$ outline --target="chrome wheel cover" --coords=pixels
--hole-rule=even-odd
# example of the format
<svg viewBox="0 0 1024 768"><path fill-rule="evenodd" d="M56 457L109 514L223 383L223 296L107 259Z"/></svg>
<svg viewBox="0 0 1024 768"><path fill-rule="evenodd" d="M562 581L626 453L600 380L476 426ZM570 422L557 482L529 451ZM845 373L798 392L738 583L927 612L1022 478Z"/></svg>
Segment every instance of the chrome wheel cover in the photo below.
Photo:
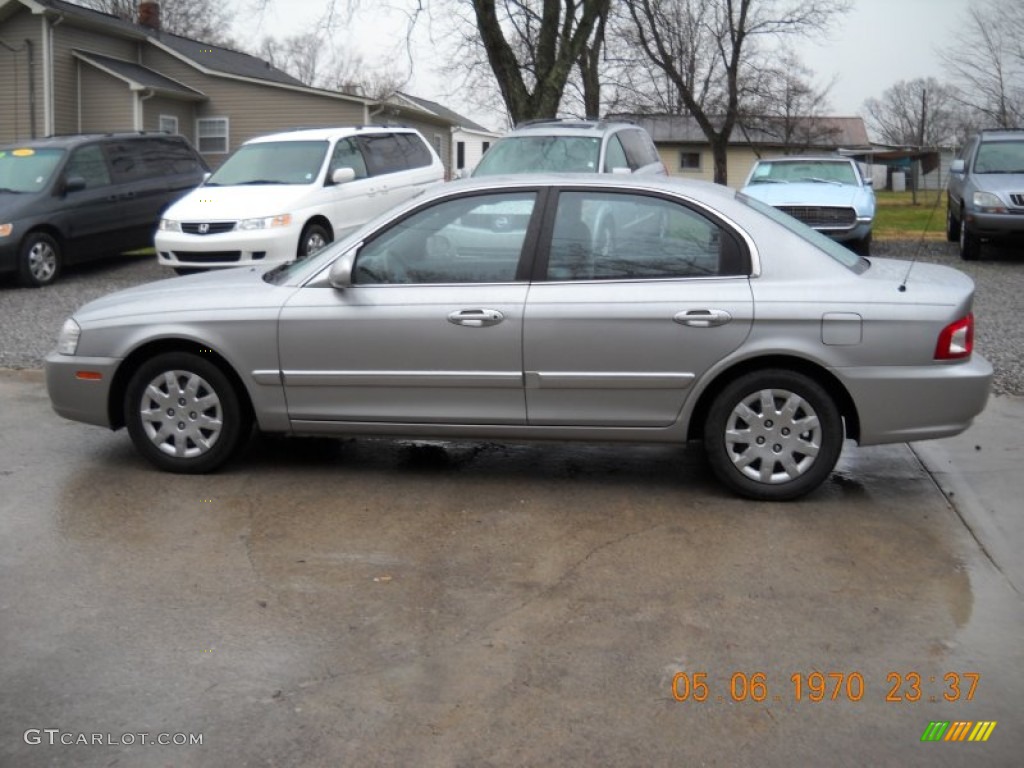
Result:
<svg viewBox="0 0 1024 768"><path fill-rule="evenodd" d="M28 266L30 274L37 282L44 283L52 279L57 269L57 255L54 249L45 241L38 241L32 245L28 253Z"/></svg>
<svg viewBox="0 0 1024 768"><path fill-rule="evenodd" d="M764 484L778 484L790 482L805 474L813 465L820 451L823 434L818 415L806 400L795 393L782 389L764 389L746 396L733 408L727 420L724 435L727 453L737 470L750 479Z"/></svg>
<svg viewBox="0 0 1024 768"><path fill-rule="evenodd" d="M144 389L139 407L141 425L148 439L163 453L178 458L194 458L209 453L223 431L223 408L219 397L210 384L200 376L191 371L175 370L158 374Z"/></svg>
<svg viewBox="0 0 1024 768"><path fill-rule="evenodd" d="M305 242L305 255L309 256L314 254L326 246L327 242L326 238L318 232L314 231L309 234Z"/></svg>

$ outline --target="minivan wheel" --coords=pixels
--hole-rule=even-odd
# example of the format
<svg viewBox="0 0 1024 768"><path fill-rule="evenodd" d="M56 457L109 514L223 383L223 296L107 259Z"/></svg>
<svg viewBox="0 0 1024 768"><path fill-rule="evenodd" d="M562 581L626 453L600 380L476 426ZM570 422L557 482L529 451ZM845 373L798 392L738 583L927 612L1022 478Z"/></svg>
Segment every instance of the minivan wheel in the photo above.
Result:
<svg viewBox="0 0 1024 768"><path fill-rule="evenodd" d="M179 473L196 474L214 471L228 461L249 431L249 416L231 382L222 370L208 359L186 352L172 352L158 355L143 363L132 376L127 387L124 409L125 422L134 445L149 461L162 470Z"/></svg>
<svg viewBox="0 0 1024 768"><path fill-rule="evenodd" d="M303 230L299 243L298 258L304 258L313 255L330 243L332 239L327 229L322 225L315 223L310 223Z"/></svg>
<svg viewBox="0 0 1024 768"><path fill-rule="evenodd" d="M709 463L717 478L734 492L752 499L778 501L794 499L815 489L828 477L840 456L844 434L842 418L834 399L816 381L800 373L779 369L750 372L727 385L712 403L705 424L704 441Z"/></svg>
<svg viewBox="0 0 1024 768"><path fill-rule="evenodd" d="M31 287L39 287L49 285L55 281L60 272L61 266L60 246L53 237L43 232L32 232L27 235L22 244L19 255L19 277L23 285Z"/></svg>

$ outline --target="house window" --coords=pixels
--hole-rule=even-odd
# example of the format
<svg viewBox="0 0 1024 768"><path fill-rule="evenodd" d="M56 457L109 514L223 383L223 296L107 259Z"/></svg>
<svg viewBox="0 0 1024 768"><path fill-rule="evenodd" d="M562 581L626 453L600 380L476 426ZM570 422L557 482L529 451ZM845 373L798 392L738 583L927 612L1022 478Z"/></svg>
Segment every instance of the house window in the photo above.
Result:
<svg viewBox="0 0 1024 768"><path fill-rule="evenodd" d="M176 116L168 115L159 115L158 130L163 133L172 134L178 134L178 119Z"/></svg>
<svg viewBox="0 0 1024 768"><path fill-rule="evenodd" d="M679 155L679 169L683 171L701 171L701 153L697 151L690 151L680 150Z"/></svg>
<svg viewBox="0 0 1024 768"><path fill-rule="evenodd" d="M196 122L197 149L202 153L216 154L227 153L229 149L229 122L227 117L217 117L213 118L199 118Z"/></svg>
<svg viewBox="0 0 1024 768"><path fill-rule="evenodd" d="M462 170L465 166L465 142L459 141L456 145L456 168Z"/></svg>
<svg viewBox="0 0 1024 768"><path fill-rule="evenodd" d="M488 150L490 146L490 142L486 141L484 141L481 145L481 152L485 154Z"/></svg>

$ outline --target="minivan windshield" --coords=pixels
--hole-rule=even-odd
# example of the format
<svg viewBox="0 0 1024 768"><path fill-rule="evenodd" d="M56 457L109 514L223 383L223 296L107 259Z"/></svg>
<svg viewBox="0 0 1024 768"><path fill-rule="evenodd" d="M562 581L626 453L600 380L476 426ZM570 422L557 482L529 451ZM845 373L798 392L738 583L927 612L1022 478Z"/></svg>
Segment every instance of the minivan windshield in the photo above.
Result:
<svg viewBox="0 0 1024 768"><path fill-rule="evenodd" d="M564 172L577 173L598 172L601 138L564 135L547 135L543 136L511 136L503 138L488 150L474 171L472 176L477 176L539 172Z"/></svg>
<svg viewBox="0 0 1024 768"><path fill-rule="evenodd" d="M15 148L0 149L0 192L30 193L40 191L48 184L64 153L63 149Z"/></svg>
<svg viewBox="0 0 1024 768"><path fill-rule="evenodd" d="M284 141L261 142L243 145L207 180L206 186L221 186L275 184L300 185L311 184L317 179L327 152L328 142L323 140Z"/></svg>

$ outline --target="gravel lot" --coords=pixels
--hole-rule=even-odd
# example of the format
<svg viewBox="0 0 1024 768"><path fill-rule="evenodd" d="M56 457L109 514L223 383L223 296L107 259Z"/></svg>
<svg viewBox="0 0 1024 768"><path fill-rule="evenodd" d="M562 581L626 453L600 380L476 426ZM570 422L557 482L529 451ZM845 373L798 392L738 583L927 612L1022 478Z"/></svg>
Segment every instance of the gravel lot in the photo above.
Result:
<svg viewBox="0 0 1024 768"><path fill-rule="evenodd" d="M110 292L145 282L170 278L174 273L157 265L154 256L123 256L67 270L55 285L42 289L20 289L10 277L0 282L0 367L21 368L39 367L44 356L48 353L65 318L83 303ZM955 245L944 242L880 241L873 243L874 254L950 265L971 274L977 285L975 305L977 349L993 363L996 371L994 390L997 394L1024 395L1024 256L1019 250L985 247L983 261L971 263L960 261Z"/></svg>

